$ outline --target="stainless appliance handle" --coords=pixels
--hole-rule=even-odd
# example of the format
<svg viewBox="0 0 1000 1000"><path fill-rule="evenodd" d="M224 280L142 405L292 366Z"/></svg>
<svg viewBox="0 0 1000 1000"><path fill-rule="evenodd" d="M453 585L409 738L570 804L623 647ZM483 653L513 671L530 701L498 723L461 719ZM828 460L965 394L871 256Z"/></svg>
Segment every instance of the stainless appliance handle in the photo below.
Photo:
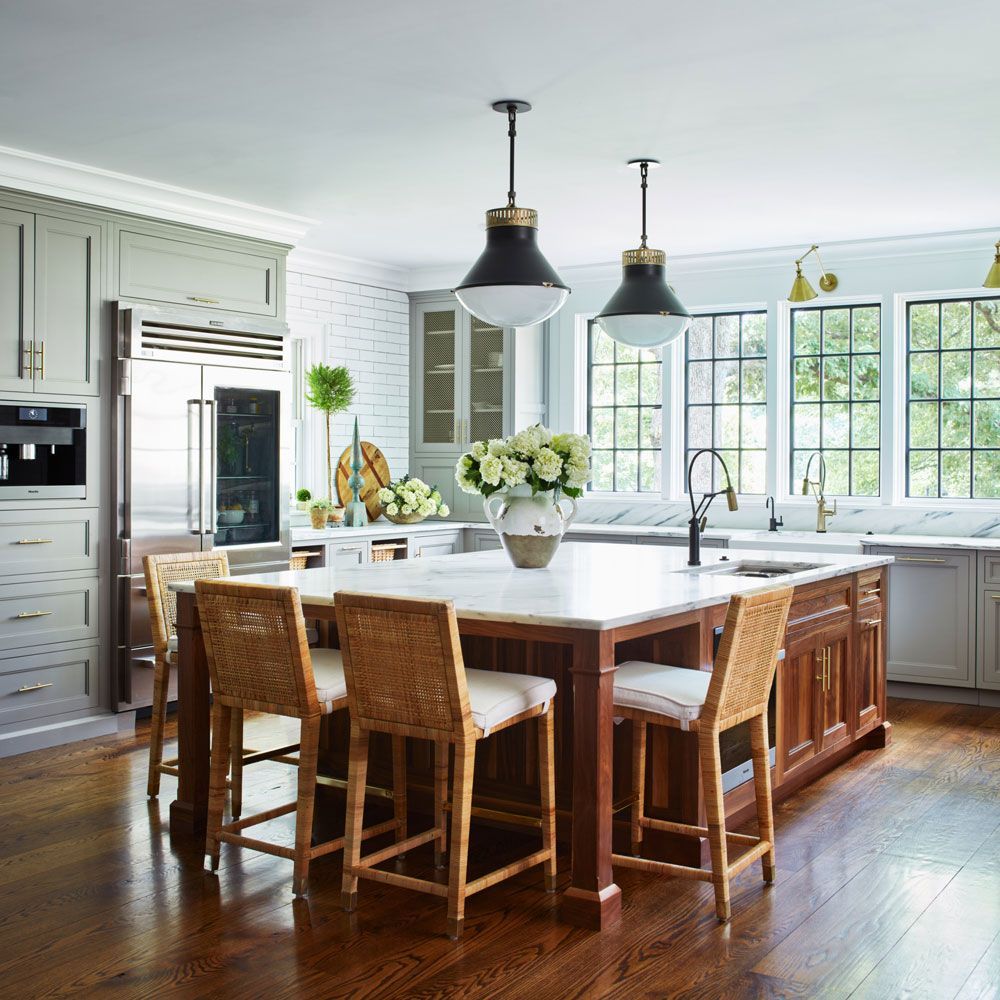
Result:
<svg viewBox="0 0 1000 1000"><path fill-rule="evenodd" d="M215 527L218 517L217 505L218 501L217 488L218 467L217 454L217 402L213 399L204 400L204 405L209 409L209 473L207 514L206 521L209 525L203 529L203 534L215 535Z"/></svg>
<svg viewBox="0 0 1000 1000"><path fill-rule="evenodd" d="M204 400L199 398L187 400L188 416L188 499L189 529L191 534L201 536L204 532ZM194 517L191 480L193 463L197 465L196 479L197 484L194 490L196 496L197 512ZM192 409L197 406L197 429L195 433L191 425Z"/></svg>

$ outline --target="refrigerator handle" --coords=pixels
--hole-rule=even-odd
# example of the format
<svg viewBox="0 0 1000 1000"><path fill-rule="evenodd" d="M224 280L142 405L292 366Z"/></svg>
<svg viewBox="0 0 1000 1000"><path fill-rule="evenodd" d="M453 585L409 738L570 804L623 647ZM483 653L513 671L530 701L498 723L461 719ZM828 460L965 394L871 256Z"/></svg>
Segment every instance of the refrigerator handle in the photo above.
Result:
<svg viewBox="0 0 1000 1000"><path fill-rule="evenodd" d="M188 400L189 434L188 467L188 517L190 526L194 515L192 499L192 466L197 465L196 479L197 483L195 490L197 507L196 523L191 527L191 533L200 536L204 533L204 402L200 399ZM191 426L191 408L197 405L197 425L196 434Z"/></svg>
<svg viewBox="0 0 1000 1000"><path fill-rule="evenodd" d="M202 401L208 410L209 435L207 501L205 505L207 512L202 530L203 535L215 536L215 524L218 516L217 507L217 478L218 474L217 457L217 418L216 401L212 399Z"/></svg>

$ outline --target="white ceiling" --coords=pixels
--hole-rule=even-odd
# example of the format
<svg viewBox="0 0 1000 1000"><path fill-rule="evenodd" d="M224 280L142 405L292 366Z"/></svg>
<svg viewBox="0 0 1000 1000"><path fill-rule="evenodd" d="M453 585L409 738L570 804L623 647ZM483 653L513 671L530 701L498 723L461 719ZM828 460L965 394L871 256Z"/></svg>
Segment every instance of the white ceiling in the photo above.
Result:
<svg viewBox="0 0 1000 1000"><path fill-rule="evenodd" d="M712 2L540 0L349 0L174 0L159 4L122 0L9 0L0 11L0 144L318 218L304 243L317 249L409 268L426 268L473 260L482 246L482 212L505 202L506 122L488 108L494 98L523 97L536 105L519 123L518 202L540 210L542 250L559 266L612 260L638 236L638 178L622 164L639 155L659 157L664 167L651 175L650 243L678 254L972 228L1000 224L1000 132L995 114L1000 7L994 0L841 0L836 4L727 0Z"/></svg>

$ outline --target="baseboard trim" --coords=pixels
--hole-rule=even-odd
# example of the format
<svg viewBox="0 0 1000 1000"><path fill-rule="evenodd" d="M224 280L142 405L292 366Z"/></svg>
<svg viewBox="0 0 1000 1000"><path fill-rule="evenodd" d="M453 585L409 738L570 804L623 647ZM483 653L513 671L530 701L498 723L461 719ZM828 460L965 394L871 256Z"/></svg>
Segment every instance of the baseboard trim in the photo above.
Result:
<svg viewBox="0 0 1000 1000"><path fill-rule="evenodd" d="M0 733L0 758L7 757L28 752L62 745L86 739L117 734L120 730L119 718L115 713L107 712L38 726L9 733Z"/></svg>
<svg viewBox="0 0 1000 1000"><path fill-rule="evenodd" d="M991 707L1000 707L1000 692L991 690L911 683L898 681L888 681L887 686L887 694L891 697L967 705Z"/></svg>

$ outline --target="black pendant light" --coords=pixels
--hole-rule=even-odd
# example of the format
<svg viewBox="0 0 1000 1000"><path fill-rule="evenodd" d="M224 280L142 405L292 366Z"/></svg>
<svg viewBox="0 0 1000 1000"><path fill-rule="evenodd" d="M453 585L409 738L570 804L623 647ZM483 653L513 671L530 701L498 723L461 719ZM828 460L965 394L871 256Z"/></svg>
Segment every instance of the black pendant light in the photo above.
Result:
<svg viewBox="0 0 1000 1000"><path fill-rule="evenodd" d="M642 231L640 247L622 252L622 283L594 321L610 338L627 345L642 348L662 347L684 334L691 322L691 316L666 281L665 268L666 254L661 250L648 248L646 229L646 200L648 168L659 164L653 159L630 160L628 165L640 169L642 198Z"/></svg>
<svg viewBox="0 0 1000 1000"><path fill-rule="evenodd" d="M486 248L454 292L463 306L481 320L499 327L520 327L533 325L548 319L561 308L569 294L569 289L537 247L538 216L535 210L516 206L514 180L516 115L531 110L531 105L525 101L505 100L492 104L493 110L508 115L509 157L509 181L508 202L505 207L489 210L486 214Z"/></svg>

